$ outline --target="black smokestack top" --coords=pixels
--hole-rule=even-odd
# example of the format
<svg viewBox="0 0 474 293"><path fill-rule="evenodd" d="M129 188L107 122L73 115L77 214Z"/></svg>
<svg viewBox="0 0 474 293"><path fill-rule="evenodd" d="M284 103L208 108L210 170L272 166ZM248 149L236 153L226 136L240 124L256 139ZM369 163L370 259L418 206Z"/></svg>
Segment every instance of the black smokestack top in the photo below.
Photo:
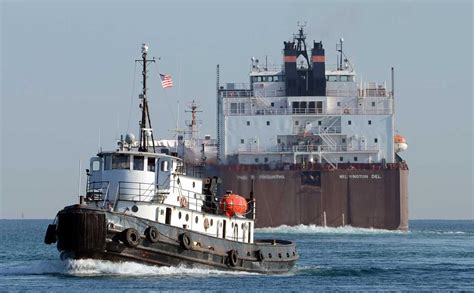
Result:
<svg viewBox="0 0 474 293"><path fill-rule="evenodd" d="M284 47L283 51L284 59L285 81L287 95L292 96L297 95L297 78L298 80L296 63L297 55L297 51L295 47L295 42L287 41L289 42L284 42Z"/></svg>
<svg viewBox="0 0 474 293"><path fill-rule="evenodd" d="M325 65L325 53L322 42L313 42L312 57L311 56L312 64L312 77L313 91L313 95L318 96L326 96L326 88Z"/></svg>

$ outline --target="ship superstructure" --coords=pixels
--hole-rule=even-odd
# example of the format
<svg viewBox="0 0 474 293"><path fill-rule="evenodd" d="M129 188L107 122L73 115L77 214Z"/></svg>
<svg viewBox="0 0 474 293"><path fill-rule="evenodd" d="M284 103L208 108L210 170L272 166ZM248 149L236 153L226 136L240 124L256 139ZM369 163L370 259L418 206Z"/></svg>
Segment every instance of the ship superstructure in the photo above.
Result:
<svg viewBox="0 0 474 293"><path fill-rule="evenodd" d="M290 40L283 43L283 66L269 66L252 57L248 84L229 83L220 86L219 64L217 70L217 142L218 172L223 180L223 189L230 189L242 193L248 192L248 181L254 180L257 197L262 204L257 207L258 227L307 224L365 227L406 230L408 226L408 165L398 154L407 148L406 139L394 131L394 72L392 67L390 90L385 82L363 82L357 75L353 65L344 53L342 37L337 45L337 64L333 67L326 65L325 51L322 42L313 42L308 49L303 26L299 26L298 33ZM278 212L285 207L285 213Z"/></svg>
<svg viewBox="0 0 474 293"><path fill-rule="evenodd" d="M393 92L387 88L386 82L378 83L357 81L357 74L342 50L343 41L338 45L339 51L338 66L333 69L327 69L325 63L325 51L321 42L314 42L309 56L306 50L306 37L301 26L293 41L285 42L283 52L284 65L280 68L260 65L257 59L253 58L248 85L227 83L225 87L220 87L218 93L221 106L218 110L219 146L218 153L220 162L227 164L240 164L319 163L328 164L335 168L341 163L395 163L394 134L394 101Z"/></svg>

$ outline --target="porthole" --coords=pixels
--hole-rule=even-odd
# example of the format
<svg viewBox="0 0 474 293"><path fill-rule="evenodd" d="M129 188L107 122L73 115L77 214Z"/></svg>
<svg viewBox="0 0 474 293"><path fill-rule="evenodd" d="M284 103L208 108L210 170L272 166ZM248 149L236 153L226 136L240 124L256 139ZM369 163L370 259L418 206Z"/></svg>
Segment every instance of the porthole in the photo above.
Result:
<svg viewBox="0 0 474 293"><path fill-rule="evenodd" d="M281 260L282 256L280 252L278 255Z"/></svg>
<svg viewBox="0 0 474 293"><path fill-rule="evenodd" d="M196 216L195 218L195 222L197 225L198 221L198 216Z"/></svg>
<svg viewBox="0 0 474 293"><path fill-rule="evenodd" d="M193 188L195 187L195 183L194 180L192 184Z"/></svg>
<svg viewBox="0 0 474 293"><path fill-rule="evenodd" d="M250 251L248 251L247 254L247 256L250 256Z"/></svg>
<svg viewBox="0 0 474 293"><path fill-rule="evenodd" d="M178 219L181 219L182 215L180 211L178 214Z"/></svg>
<svg viewBox="0 0 474 293"><path fill-rule="evenodd" d="M288 254L287 252L287 258L291 257L290 256L289 252Z"/></svg>
<svg viewBox="0 0 474 293"><path fill-rule="evenodd" d="M186 222L189 221L189 214L186 214L185 218Z"/></svg>
<svg viewBox="0 0 474 293"><path fill-rule="evenodd" d="M295 252L291 253L294 255L292 256L295 256Z"/></svg>
<svg viewBox="0 0 474 293"><path fill-rule="evenodd" d="M269 252L268 257L271 259L272 258L272 254L270 253Z"/></svg>
<svg viewBox="0 0 474 293"><path fill-rule="evenodd" d="M210 222L210 226L213 226L213 219L211 219Z"/></svg>
<svg viewBox="0 0 474 293"><path fill-rule="evenodd" d="M136 213L137 211L138 213L138 208L135 204L134 206L132 206L131 210Z"/></svg>

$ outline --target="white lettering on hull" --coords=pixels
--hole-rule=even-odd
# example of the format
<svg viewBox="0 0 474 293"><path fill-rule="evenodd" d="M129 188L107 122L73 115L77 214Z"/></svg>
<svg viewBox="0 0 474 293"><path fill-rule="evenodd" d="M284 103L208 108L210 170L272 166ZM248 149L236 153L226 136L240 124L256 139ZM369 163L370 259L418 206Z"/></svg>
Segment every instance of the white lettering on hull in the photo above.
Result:
<svg viewBox="0 0 474 293"><path fill-rule="evenodd" d="M341 179L377 179L382 179L382 176L378 174L372 174L369 178L369 175L367 174L353 174L349 175L345 174L340 174L339 177Z"/></svg>
<svg viewBox="0 0 474 293"><path fill-rule="evenodd" d="M279 175L260 175L259 174L258 179L263 180L283 180L285 179L285 175L277 174ZM249 179L248 176L244 175L237 175L236 178L237 180L241 180L244 181Z"/></svg>

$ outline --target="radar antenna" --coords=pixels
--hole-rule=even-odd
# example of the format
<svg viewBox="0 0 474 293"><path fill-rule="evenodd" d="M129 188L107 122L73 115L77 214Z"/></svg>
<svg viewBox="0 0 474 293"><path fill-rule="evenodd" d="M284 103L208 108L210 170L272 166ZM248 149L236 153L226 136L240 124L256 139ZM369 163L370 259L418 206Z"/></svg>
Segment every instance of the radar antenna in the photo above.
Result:
<svg viewBox="0 0 474 293"><path fill-rule="evenodd" d="M144 42L141 48L142 56L142 60L134 60L142 65L142 82L143 86L142 91L138 98L142 100L140 107L142 110L142 115L141 120L139 124L140 128L140 142L138 150L142 152L148 152L149 137L151 137L152 144L153 148L153 152L155 152L155 143L154 139L153 134L147 99L147 89L146 85L147 75L147 67L148 63L155 63L155 58L151 59L147 59L148 47Z"/></svg>

